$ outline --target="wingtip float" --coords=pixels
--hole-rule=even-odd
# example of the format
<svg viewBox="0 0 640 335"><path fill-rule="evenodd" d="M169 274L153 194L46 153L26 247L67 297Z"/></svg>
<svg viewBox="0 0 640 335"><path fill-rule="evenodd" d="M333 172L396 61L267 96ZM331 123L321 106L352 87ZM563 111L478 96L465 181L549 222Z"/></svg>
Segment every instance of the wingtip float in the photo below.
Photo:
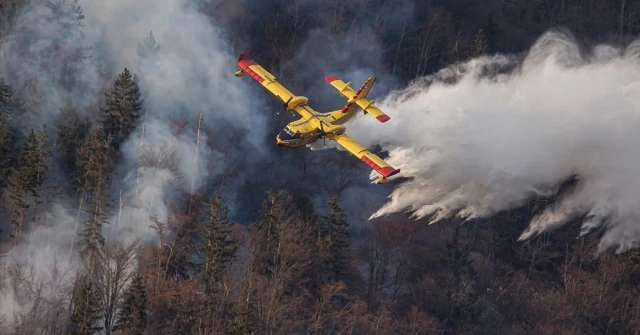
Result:
<svg viewBox="0 0 640 335"><path fill-rule="evenodd" d="M240 69L234 75L239 77L248 75L259 83L283 102L283 109L294 111L298 113L300 118L289 123L276 137L276 142L278 146L289 148L296 148L308 145L322 139L328 139L336 142L382 176L375 183L380 184L388 183L388 178L397 174L401 171L393 167L345 134L346 129L344 125L355 117L360 109L366 114L370 115L383 124L391 118L375 106L373 100L366 99L377 77L371 77L366 80L357 91L350 87L351 82L345 82L336 76L330 74L323 79L339 91L340 96L346 97L347 101L343 108L325 113L317 112L308 105L308 99L303 96L296 96L277 81L275 77L255 61L248 53L244 52L239 57L237 63Z"/></svg>

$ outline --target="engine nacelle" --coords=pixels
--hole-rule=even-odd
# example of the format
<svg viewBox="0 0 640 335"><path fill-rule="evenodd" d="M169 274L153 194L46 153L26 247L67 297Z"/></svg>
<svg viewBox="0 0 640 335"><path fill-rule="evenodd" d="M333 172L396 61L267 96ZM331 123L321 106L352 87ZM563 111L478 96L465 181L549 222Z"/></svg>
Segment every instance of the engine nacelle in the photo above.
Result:
<svg viewBox="0 0 640 335"><path fill-rule="evenodd" d="M307 104L308 102L308 98L304 96L295 96L288 102L287 107L289 110L293 110L296 107L300 105Z"/></svg>

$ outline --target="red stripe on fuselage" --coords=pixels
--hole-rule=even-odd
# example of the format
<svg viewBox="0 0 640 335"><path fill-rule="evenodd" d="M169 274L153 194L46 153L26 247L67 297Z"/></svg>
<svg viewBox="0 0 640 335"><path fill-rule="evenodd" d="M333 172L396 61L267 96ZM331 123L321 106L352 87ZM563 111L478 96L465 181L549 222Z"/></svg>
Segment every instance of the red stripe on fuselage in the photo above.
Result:
<svg viewBox="0 0 640 335"><path fill-rule="evenodd" d="M358 99L358 97L368 82L368 79L359 89L356 93L353 98L354 100ZM350 102L348 102L343 108L341 112L344 113L346 113L349 108L351 107L352 103Z"/></svg>
<svg viewBox="0 0 640 335"><path fill-rule="evenodd" d="M350 103L350 102L346 104L341 111L343 114L347 112L347 110L351 107L352 103Z"/></svg>

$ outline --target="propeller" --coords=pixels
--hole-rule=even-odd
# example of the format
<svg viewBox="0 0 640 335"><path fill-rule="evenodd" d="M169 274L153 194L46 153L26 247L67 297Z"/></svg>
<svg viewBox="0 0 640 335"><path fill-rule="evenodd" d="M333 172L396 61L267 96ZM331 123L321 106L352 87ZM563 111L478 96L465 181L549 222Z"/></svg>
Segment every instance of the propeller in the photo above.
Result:
<svg viewBox="0 0 640 335"><path fill-rule="evenodd" d="M323 139L325 150L326 148L326 137L322 135L327 134L324 131L323 127L323 123L324 122L320 121L321 132L322 132L321 136Z"/></svg>
<svg viewBox="0 0 640 335"><path fill-rule="evenodd" d="M276 114L278 115L283 111L287 110L288 105L291 100L292 100L293 96L290 97L286 102L278 95L277 97L282 101L284 102L282 107Z"/></svg>

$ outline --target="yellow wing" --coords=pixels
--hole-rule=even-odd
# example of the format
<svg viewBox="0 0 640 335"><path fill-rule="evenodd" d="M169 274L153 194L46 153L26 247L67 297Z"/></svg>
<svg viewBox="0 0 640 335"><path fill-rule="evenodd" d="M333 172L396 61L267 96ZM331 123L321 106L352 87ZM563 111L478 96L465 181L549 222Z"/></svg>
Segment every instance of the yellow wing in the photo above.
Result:
<svg viewBox="0 0 640 335"><path fill-rule="evenodd" d="M379 183L386 182L386 178L393 176L401 171L392 167L379 157L369 151L350 137L343 133L339 135L329 135L328 138L335 141L352 154L361 160L383 177L377 181Z"/></svg>
<svg viewBox="0 0 640 335"><path fill-rule="evenodd" d="M326 76L325 79L328 82L339 91L341 96L346 96L349 100L342 110L342 113L347 113L354 103L361 108L362 108L365 114L369 114L376 118L379 122L386 122L391 118L374 105L373 101L366 98L372 86L375 81L376 77L369 77L357 92L350 87L350 82L346 83L335 76Z"/></svg>
<svg viewBox="0 0 640 335"><path fill-rule="evenodd" d="M296 108L297 106L307 104L308 100L305 96L297 96L292 93L277 81L275 77L260 65L254 61L248 53L242 53L239 57L237 64L241 69L234 74L237 76L243 76L248 74L274 95L278 97L283 103L287 104L287 109L294 110L300 114L305 118L309 118L313 115L303 108Z"/></svg>

